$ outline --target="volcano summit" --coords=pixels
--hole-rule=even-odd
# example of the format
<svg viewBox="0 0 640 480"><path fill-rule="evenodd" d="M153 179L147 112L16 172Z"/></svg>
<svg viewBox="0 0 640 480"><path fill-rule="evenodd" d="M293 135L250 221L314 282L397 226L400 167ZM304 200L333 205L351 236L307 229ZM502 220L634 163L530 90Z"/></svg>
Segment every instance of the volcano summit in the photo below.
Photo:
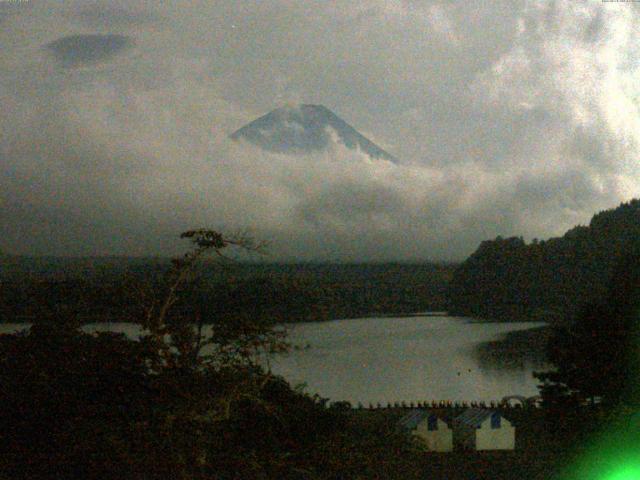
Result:
<svg viewBox="0 0 640 480"><path fill-rule="evenodd" d="M382 159L397 163L396 158L372 142L327 108L321 105L310 105L306 104L301 106L279 108L251 122L233 133L230 137L234 140L245 140L269 152L289 154L293 155L313 153L328 150L333 143L338 142L353 150L359 150L366 154L373 159Z"/></svg>

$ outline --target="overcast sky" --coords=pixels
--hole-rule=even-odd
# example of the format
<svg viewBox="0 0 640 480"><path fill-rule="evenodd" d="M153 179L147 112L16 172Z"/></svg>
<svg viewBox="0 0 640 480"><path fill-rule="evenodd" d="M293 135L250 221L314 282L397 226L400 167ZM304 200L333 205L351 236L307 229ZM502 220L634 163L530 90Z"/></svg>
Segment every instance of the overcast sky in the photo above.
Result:
<svg viewBox="0 0 640 480"><path fill-rule="evenodd" d="M594 213L640 195L640 4L596 0L532 1L314 0L146 1L0 0L0 248L13 253L69 255L174 254L177 235L185 229L204 226L226 231L248 228L256 236L271 241L271 259L394 260L458 260L473 252L480 241L500 235L546 238L588 221ZM321 103L402 161L399 166L339 147L322 154L295 156L268 154L227 139L231 132L274 108L291 103Z"/></svg>

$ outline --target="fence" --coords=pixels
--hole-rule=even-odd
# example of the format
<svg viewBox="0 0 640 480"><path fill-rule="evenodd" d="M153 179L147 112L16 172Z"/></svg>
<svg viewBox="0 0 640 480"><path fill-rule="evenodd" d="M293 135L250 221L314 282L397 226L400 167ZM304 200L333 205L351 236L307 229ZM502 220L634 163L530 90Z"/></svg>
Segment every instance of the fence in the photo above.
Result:
<svg viewBox="0 0 640 480"><path fill-rule="evenodd" d="M332 402L331 407L339 408L365 410L418 409L465 409L472 408L495 409L507 410L516 409L527 409L531 408L536 409L540 408L540 403L538 397L528 399L514 398L504 399L500 401L460 401L438 400L412 402L400 401L402 402L370 403L366 405L360 402L354 405L349 402ZM512 401L516 399L517 403Z"/></svg>

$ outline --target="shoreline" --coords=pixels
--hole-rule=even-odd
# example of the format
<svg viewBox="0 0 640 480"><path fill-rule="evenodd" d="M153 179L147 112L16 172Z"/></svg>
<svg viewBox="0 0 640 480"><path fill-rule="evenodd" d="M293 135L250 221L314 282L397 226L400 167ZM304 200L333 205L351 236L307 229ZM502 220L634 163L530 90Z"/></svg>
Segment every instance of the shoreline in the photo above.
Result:
<svg viewBox="0 0 640 480"><path fill-rule="evenodd" d="M469 317L462 315L451 314L446 311L426 311L421 312L378 313L355 314L357 315L343 317L311 320L296 320L280 322L275 323L278 325L293 325L303 323L318 323L351 320L356 320L369 319L374 320L380 318L428 318L432 317L443 318L458 318L472 324L492 324L525 323L536 324L530 329L545 328L551 328L551 325L547 322L531 319L518 319L508 320L488 319L476 317ZM98 319L90 319L80 323L83 325L109 323L137 323L123 319L115 318ZM34 315L26 318L12 320L4 319L0 319L0 325L34 324ZM214 322L204 322L203 325L210 325L215 324ZM546 324L546 326L540 326L541 323Z"/></svg>

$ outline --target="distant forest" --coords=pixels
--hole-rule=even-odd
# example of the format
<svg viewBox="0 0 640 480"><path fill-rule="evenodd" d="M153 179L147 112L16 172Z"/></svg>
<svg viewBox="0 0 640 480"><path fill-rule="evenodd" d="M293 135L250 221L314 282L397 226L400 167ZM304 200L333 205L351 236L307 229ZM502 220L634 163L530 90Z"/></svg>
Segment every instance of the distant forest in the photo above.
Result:
<svg viewBox="0 0 640 480"><path fill-rule="evenodd" d="M405 314L424 311L439 311L445 308L447 286L456 265L416 264L331 264L230 263L223 267L205 262L197 274L198 278L182 296L182 304L175 307L200 311L205 315L259 316L282 322L319 321L382 314ZM80 323L133 320L139 317L146 290L159 283L171 264L167 258L59 258L3 257L0 273L0 321L31 321L36 317L74 314Z"/></svg>
<svg viewBox="0 0 640 480"><path fill-rule="evenodd" d="M588 226L578 226L566 232L564 236L543 241L535 240L528 244L520 237L503 238L499 237L492 241L484 241L470 257L457 268L449 285L447 307L450 314L502 320L542 320L557 323L573 318L584 304L601 301L605 297L615 265L624 258L640 253L640 200L635 199L614 209L603 211L593 216Z"/></svg>

